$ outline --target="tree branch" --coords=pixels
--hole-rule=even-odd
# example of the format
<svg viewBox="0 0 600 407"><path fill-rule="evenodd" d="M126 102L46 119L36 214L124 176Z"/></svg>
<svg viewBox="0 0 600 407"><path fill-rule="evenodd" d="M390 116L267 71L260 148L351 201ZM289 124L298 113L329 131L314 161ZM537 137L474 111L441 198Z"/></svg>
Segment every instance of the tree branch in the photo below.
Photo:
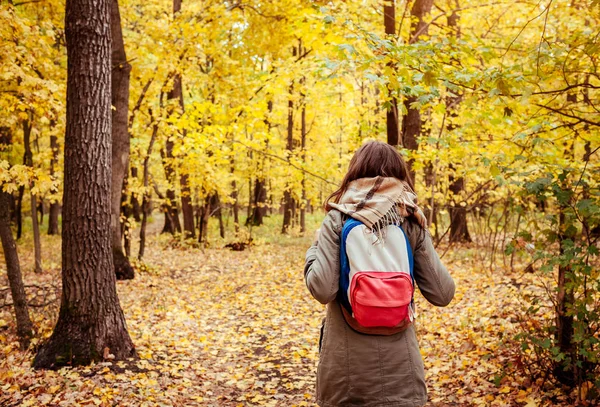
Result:
<svg viewBox="0 0 600 407"><path fill-rule="evenodd" d="M240 144L246 148L252 151L263 155L269 157L282 161L308 175L310 175L327 183L331 185L338 186L338 184L331 181L317 174L311 172L302 167L298 166L293 163L288 159L266 152L267 151L258 150L245 144L241 141L233 140L234 143Z"/></svg>
<svg viewBox="0 0 600 407"><path fill-rule="evenodd" d="M600 127L600 122L595 122L575 115L569 114L560 110L560 109L551 108L551 107L539 104L534 104L537 106L548 110L563 116L577 120L578 120L578 124L582 122L591 125ZM572 123L575 124L577 123Z"/></svg>

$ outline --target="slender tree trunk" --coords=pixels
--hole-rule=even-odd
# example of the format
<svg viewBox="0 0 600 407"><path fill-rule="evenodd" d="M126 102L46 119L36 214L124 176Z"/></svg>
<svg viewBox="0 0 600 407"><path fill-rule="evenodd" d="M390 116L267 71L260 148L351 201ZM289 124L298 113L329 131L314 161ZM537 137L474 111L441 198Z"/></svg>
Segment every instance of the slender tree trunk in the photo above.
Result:
<svg viewBox="0 0 600 407"><path fill-rule="evenodd" d="M394 146L397 146L399 142L399 123L398 100L393 94L393 90L388 87L388 96L390 105L386 110L386 121L387 143ZM386 0L384 3L384 24L386 37L396 37L396 0ZM391 62L388 66L392 66Z"/></svg>
<svg viewBox="0 0 600 407"><path fill-rule="evenodd" d="M58 219L60 211L60 203L57 201L52 201L50 204L48 224L48 235L57 235L59 232ZM58 139L56 135L50 135L50 145L52 152L51 160L50 165L51 167L50 172L52 173L53 177L58 166L58 158L59 150Z"/></svg>
<svg viewBox="0 0 600 407"><path fill-rule="evenodd" d="M112 104L113 108L112 113L112 160L111 225L113 262L117 279L121 280L134 278L134 271L123 250L121 220L123 187L128 168L130 145L130 137L128 132L129 90L131 66L127 61L124 46L118 0L112 0L111 4L112 74L111 78Z"/></svg>
<svg viewBox="0 0 600 407"><path fill-rule="evenodd" d="M131 213L136 222L140 222L142 215L142 210L140 202L139 197L134 194L130 194L129 200L131 208ZM134 166L130 166L130 176L134 179L138 179L138 168Z"/></svg>
<svg viewBox="0 0 600 407"><path fill-rule="evenodd" d="M131 255L131 226L130 219L132 215L132 209L129 198L130 194L125 193L128 189L129 175L128 177L127 172L124 181L123 192L121 200L122 215L125 220L120 224L121 228L121 233L123 237L123 246L125 255L128 260Z"/></svg>
<svg viewBox="0 0 600 407"><path fill-rule="evenodd" d="M421 130L421 119L420 110L410 106L418 100L414 96L410 96L405 99L404 103L405 109L407 113L402 122L402 130L403 146L407 149L416 151L418 146L417 139ZM428 35L428 23L426 23L424 18L430 11L434 0L415 0L411 10L411 16L413 20L411 26L409 44L416 43L423 36ZM415 180L415 174L412 168L412 159L409 164L412 179Z"/></svg>
<svg viewBox="0 0 600 407"><path fill-rule="evenodd" d="M450 174L449 179L449 188L452 192L454 196L453 200L454 205L449 212L451 217L450 234L449 238L451 242L471 242L472 240L469 232L467 220L467 208L456 204L460 200L460 195L465 189L465 180L462 176L455 179ZM446 100L446 106L449 118L447 127L447 131L451 132L458 127L455 122L458 115L457 111L463 97L460 94L455 96L448 96ZM452 13L448 18L448 26L453 31L456 38L460 38L459 16L456 10L460 8L458 0L455 0L455 8ZM455 199L457 196L459 199Z"/></svg>
<svg viewBox="0 0 600 407"><path fill-rule="evenodd" d="M34 238L34 249L35 265L34 267L35 273L42 273L42 257L41 252L40 229L37 214L37 206L36 197L31 191L30 196L31 212L32 226ZM32 144L30 140L32 127L32 115L30 111L29 115L29 119L23 122L24 144L25 149L24 158L24 164L33 169L33 157L30 144ZM33 181L30 185L30 189L34 188Z"/></svg>
<svg viewBox="0 0 600 407"><path fill-rule="evenodd" d="M7 270L7 274L15 313L17 328L17 334L22 349L28 349L33 332L32 323L29 316L25 291L21 273L16 244L14 240L10 226L9 201L9 194L3 191L0 186L0 237L2 244Z"/></svg>
<svg viewBox="0 0 600 407"><path fill-rule="evenodd" d="M208 238L208 226L211 210L211 206L212 196L208 195L205 199L204 205L200 206L198 210L199 210L199 221L198 225L199 229L198 242L207 244Z"/></svg>
<svg viewBox="0 0 600 407"><path fill-rule="evenodd" d="M179 179L181 192L181 208L183 216L183 226L184 238L194 238L195 234L194 214L189 183L189 175L186 173L182 173ZM181 115L185 110L182 77L181 73L177 72L174 75L172 90L167 93L167 99L177 101L178 107L177 112ZM181 10L182 0L173 0L173 16L177 15ZM173 159L172 148L167 149L170 158ZM184 130L181 135L184 140L186 136L186 131ZM181 232L181 225L176 229ZM177 224L179 222L177 217Z"/></svg>
<svg viewBox="0 0 600 407"><path fill-rule="evenodd" d="M11 224L12 224L16 225L17 221L17 201L14 195L10 193L9 198L9 208L10 220Z"/></svg>
<svg viewBox="0 0 600 407"><path fill-rule="evenodd" d="M43 224L45 210L44 212L44 203L43 198L39 204L38 203L36 208L37 210L36 212L39 216L39 223L40 225Z"/></svg>
<svg viewBox="0 0 600 407"><path fill-rule="evenodd" d="M253 181L251 175L248 179L248 204L246 210L247 208L247 215L246 224L248 224L248 220L251 216L252 214L253 192L252 185Z"/></svg>
<svg viewBox="0 0 600 407"><path fill-rule="evenodd" d="M286 234L291 226L293 211L293 199L290 185L286 185L283 198L283 212L284 210L283 218L282 233ZM287 134L287 143L286 148L289 156L291 156L293 149L293 136L294 116L293 118L294 103L292 99L294 88L293 81L289 89L290 96L288 100L288 111ZM296 54L296 50L294 47L294 57Z"/></svg>
<svg viewBox="0 0 600 407"><path fill-rule="evenodd" d="M102 360L105 355L112 354L117 361L135 356L135 349L127 331L125 320L117 295L111 243L111 47L110 18L111 4L109 0L67 0L65 22L68 61L67 80L67 110L64 161L64 217L62 239L62 283L61 306L58 319L52 335L40 348L32 364L37 368L56 368L67 365L74 366Z"/></svg>
<svg viewBox="0 0 600 407"><path fill-rule="evenodd" d="M236 235L239 233L239 205L237 183L234 178L232 181L232 190L231 197L233 200L233 206L234 228ZM235 167L233 157L231 160L231 173L233 176Z"/></svg>
<svg viewBox="0 0 600 407"><path fill-rule="evenodd" d="M153 127L152 134L143 164L143 181L144 191L142 205L142 218L140 228L140 244L139 249L138 258L140 261L143 257L145 249L145 243L147 219L150 214L150 203L151 193L149 187L149 161L158 132L159 126L150 110L150 115L152 119Z"/></svg>
<svg viewBox="0 0 600 407"><path fill-rule="evenodd" d="M450 234L449 238L450 242L470 242L472 241L467 225L467 211L466 206L460 205L460 192L464 190L464 177L459 177L455 179L451 176L449 176L450 184L449 188L454 195L453 206L450 211L451 222L450 229Z"/></svg>
<svg viewBox="0 0 600 407"><path fill-rule="evenodd" d="M266 202L267 192L265 182L265 180L257 177L255 181L254 190L253 188L252 209L251 214L247 220L246 225L259 226L263 224L263 219L266 213Z"/></svg>
<svg viewBox="0 0 600 407"><path fill-rule="evenodd" d="M211 201L211 213L213 213L217 217L219 221L219 225L220 237L224 239L225 237L225 230L222 215L221 204L220 199L218 193L216 193L212 196Z"/></svg>
<svg viewBox="0 0 600 407"><path fill-rule="evenodd" d="M301 119L301 150L303 165L306 165L306 138L307 134L306 121L306 96L303 89L301 94L302 98ZM302 184L301 182L302 190L301 196L300 217L300 230L303 235L306 231L306 208L307 204L306 193L306 175L303 171L302 178ZM303 77L301 81L303 88L305 84L305 78Z"/></svg>
<svg viewBox="0 0 600 407"><path fill-rule="evenodd" d="M23 224L22 215L22 209L25 186L21 185L18 189L18 193L16 209L17 232L17 240L21 239L22 233L22 222Z"/></svg>
<svg viewBox="0 0 600 407"><path fill-rule="evenodd" d="M252 209L250 214L246 221L246 225L259 226L263 224L263 219L267 212L267 199L266 176L265 172L266 160L264 154L259 161L257 167L255 185L252 202ZM268 113L265 117L264 122L267 128L267 132L270 132L271 128L270 115L273 110L273 101L269 98L267 106L268 108ZM269 142L267 138L264 149L268 151Z"/></svg>
<svg viewBox="0 0 600 407"><path fill-rule="evenodd" d="M577 381L577 350L573 340L575 334L573 308L575 297L572 268L570 264L560 262L558 269L558 291L555 305L556 325L555 337L560 351L566 357L555 363L554 376L562 383L572 387ZM566 216L567 212L572 205L572 199L567 202L559 202L558 206L559 216L557 235L559 247L559 254L561 258L565 255L565 246L571 244L567 231L569 227ZM568 141L564 141L565 158L575 161L574 142L569 146ZM565 192L570 190L568 175L566 170L561 178L560 189ZM567 104L572 105L578 103L578 94L569 92L566 97ZM588 96L585 92L583 102L589 103ZM584 161L590 157L585 154Z"/></svg>
<svg viewBox="0 0 600 407"><path fill-rule="evenodd" d="M555 337L561 353L571 360L570 362L557 362L554 370L554 374L561 383L572 386L576 382L575 367L575 359L572 359L574 355L575 349L573 342L574 328L574 316L569 312L574 302L574 294L572 286L571 270L570 265L564 264L560 264L558 271L558 292L556 302L556 332ZM567 238L565 234L565 215L566 207L560 207L559 224L559 235L560 255L564 256L564 243Z"/></svg>
<svg viewBox="0 0 600 407"><path fill-rule="evenodd" d="M429 206L425 208L424 212L428 222L427 221L428 225L435 225L435 229L434 236L436 239L438 236L438 207L435 200L435 195L437 184L437 179L436 168L433 163L429 163L425 169L425 183L430 192Z"/></svg>
<svg viewBox="0 0 600 407"><path fill-rule="evenodd" d="M37 215L37 209L36 197L32 192L30 196L31 203L32 221L32 225L34 237L34 242L35 264L34 269L35 273L42 273L43 270L42 267L41 248L40 231Z"/></svg>
<svg viewBox="0 0 600 407"><path fill-rule="evenodd" d="M183 174L180 178L180 183L182 194L181 200L182 204L182 208L184 227L184 234L186 238L194 238L195 236L194 214L189 183L189 178L188 174Z"/></svg>

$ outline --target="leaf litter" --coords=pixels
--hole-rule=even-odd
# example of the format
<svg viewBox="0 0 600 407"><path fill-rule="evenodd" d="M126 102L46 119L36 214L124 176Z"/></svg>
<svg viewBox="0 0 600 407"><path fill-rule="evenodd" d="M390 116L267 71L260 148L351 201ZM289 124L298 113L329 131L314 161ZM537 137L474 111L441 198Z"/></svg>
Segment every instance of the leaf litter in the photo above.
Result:
<svg viewBox="0 0 600 407"><path fill-rule="evenodd" d="M109 349L105 349L105 361L88 367L64 368L57 371L38 371L31 369L34 348L26 352L19 350L11 308L0 308L0 406L313 406L318 350L319 327L324 314L324 307L312 299L305 287L302 275L304 255L308 242L306 238L287 241L283 244L263 242L246 250L175 248L156 244L148 250L145 267L139 267L135 280L118 283L118 292L129 330L139 355L139 360L113 361ZM480 270L475 259L458 249L449 251L445 260L457 284L457 293L450 307L444 308L431 307L421 295L416 296L418 310L417 331L425 364L430 406L542 406L567 405L562 390L524 376L518 367L514 337L518 330L518 318L523 312L522 291L535 285L533 275L523 275L519 284L501 269L492 272ZM30 309L38 336L50 336L58 306ZM59 266L54 264L44 275L25 272L26 284L43 284L60 278ZM31 260L26 257L22 262L26 271Z"/></svg>

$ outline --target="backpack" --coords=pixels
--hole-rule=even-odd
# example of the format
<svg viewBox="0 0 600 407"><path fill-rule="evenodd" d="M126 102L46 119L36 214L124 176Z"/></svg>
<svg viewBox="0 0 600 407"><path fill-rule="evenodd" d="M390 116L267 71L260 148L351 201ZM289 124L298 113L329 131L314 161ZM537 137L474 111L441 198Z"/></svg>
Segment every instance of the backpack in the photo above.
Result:
<svg viewBox="0 0 600 407"><path fill-rule="evenodd" d="M414 291L413 258L411 246L401 226L392 223L382 227L382 234L386 236L385 240L379 238L360 221L349 217L345 222L341 232L340 255L340 282L338 297L345 319L352 328L361 333L383 335L391 335L402 331L412 324L415 316L413 299Z"/></svg>

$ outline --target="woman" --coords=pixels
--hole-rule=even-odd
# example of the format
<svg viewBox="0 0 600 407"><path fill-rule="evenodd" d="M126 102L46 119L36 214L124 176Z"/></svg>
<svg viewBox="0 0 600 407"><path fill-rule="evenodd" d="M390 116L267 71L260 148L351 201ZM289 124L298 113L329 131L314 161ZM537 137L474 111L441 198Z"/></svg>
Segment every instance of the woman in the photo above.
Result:
<svg viewBox="0 0 600 407"><path fill-rule="evenodd" d="M414 261L414 277L419 290L430 303L437 306L447 306L454 296L455 284L435 251L429 233L419 225L423 217L416 204L406 163L394 148L382 142L370 142L363 145L355 154L339 189L329 198L326 206L328 213L317 235L316 241L307 252L304 272L307 286L314 298L327 306L326 315L323 326L317 375L317 404L322 407L343 406L423 406L427 400L424 368L413 323L401 332L380 335L360 333L351 327L342 314L342 308L337 298L340 274L340 236L344 221L350 216L361 221L376 233L382 230L382 224L400 222L412 249Z"/></svg>

